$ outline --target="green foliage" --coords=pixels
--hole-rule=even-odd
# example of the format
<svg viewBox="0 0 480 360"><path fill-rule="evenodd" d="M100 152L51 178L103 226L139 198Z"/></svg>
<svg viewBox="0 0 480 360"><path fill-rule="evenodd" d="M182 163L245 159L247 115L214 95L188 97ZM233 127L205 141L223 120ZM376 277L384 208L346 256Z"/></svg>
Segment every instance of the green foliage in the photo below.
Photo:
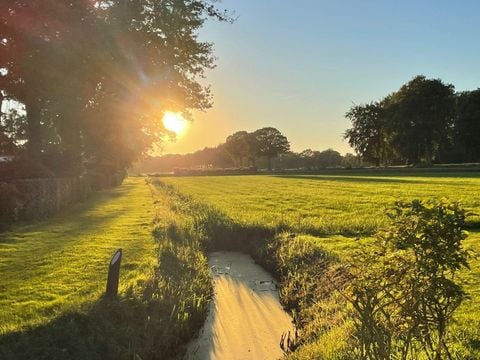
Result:
<svg viewBox="0 0 480 360"><path fill-rule="evenodd" d="M47 166L62 163L61 169L54 169L62 176L83 173L85 163L102 170L113 171L123 170L162 139L165 131L161 123L162 113L167 110L188 113L192 110L209 108L211 102L210 90L199 83L198 79L204 76L204 71L214 66L211 44L198 40L197 32L208 18L230 21L228 14L218 9L214 1L206 0L170 1L98 1L80 0L73 2L15 0L1 5L0 24L2 55L0 62L0 78L1 100L10 100L26 110L26 116L1 116L0 129L8 134L0 139L2 147L10 148L13 144L17 151L27 150L29 156ZM53 157L55 161L47 163Z"/></svg>
<svg viewBox="0 0 480 360"><path fill-rule="evenodd" d="M345 132L344 136L355 151L359 155L366 161L374 162L377 167L388 164L387 153L387 147L389 146L387 142L387 121L384 108L381 103L371 103L369 104L352 106L345 116L352 122L352 127Z"/></svg>
<svg viewBox="0 0 480 360"><path fill-rule="evenodd" d="M477 142L474 135L479 117L478 106L478 99L473 91L455 95L453 85L444 83L439 79L428 79L423 76L416 76L397 91L387 96L379 102L352 106L345 116L352 122L352 127L346 131L345 137L358 154L365 160L374 162L377 166L393 164L408 164L432 166L432 162L466 162L479 160L476 152Z"/></svg>
<svg viewBox="0 0 480 360"><path fill-rule="evenodd" d="M387 115L389 119L388 127L392 138L391 143L397 153L411 163L418 164L423 161L427 166L431 166L440 144L447 141L454 117L454 87L450 84L445 84L439 79L427 79L423 76L418 75L385 100Z"/></svg>
<svg viewBox="0 0 480 360"><path fill-rule="evenodd" d="M316 151L309 149L307 149L298 154L302 161L296 166L291 166L291 168L302 166L308 169L315 168L326 168L337 167L341 165L343 158L340 153L332 149L328 149L323 151Z"/></svg>
<svg viewBox="0 0 480 360"><path fill-rule="evenodd" d="M243 165L243 161L245 158L250 166L250 164L254 165L257 156L258 150L258 144L256 139L253 134L245 131L238 131L233 134L228 136L224 144L225 148L230 155L234 160L235 163L238 167Z"/></svg>
<svg viewBox="0 0 480 360"><path fill-rule="evenodd" d="M449 349L451 340L448 336L448 331L454 312L460 305L466 296L456 277L458 271L468 266L468 253L463 247L463 241L467 235L463 229L465 222L465 212L458 204L444 201L425 203L415 200L410 203L396 203L390 216L392 220L391 228L377 235L375 242L356 255L351 272L353 276L345 295L353 307L353 316L355 327L356 353L359 359L414 359L421 358L434 359L453 358Z"/></svg>
<svg viewBox="0 0 480 360"><path fill-rule="evenodd" d="M477 135L480 134L480 89L476 89L478 90L463 92L457 95L456 112L453 140L454 140L453 151L456 157L450 160L459 161L458 156L462 160L468 162L474 162L480 160L480 137Z"/></svg>
<svg viewBox="0 0 480 360"><path fill-rule="evenodd" d="M290 144L288 140L279 130L272 127L267 127L260 129L256 130L253 134L256 140L257 144L257 151L258 155L266 157L268 162L268 169L271 170L271 159L278 156L280 154L285 153L290 150Z"/></svg>

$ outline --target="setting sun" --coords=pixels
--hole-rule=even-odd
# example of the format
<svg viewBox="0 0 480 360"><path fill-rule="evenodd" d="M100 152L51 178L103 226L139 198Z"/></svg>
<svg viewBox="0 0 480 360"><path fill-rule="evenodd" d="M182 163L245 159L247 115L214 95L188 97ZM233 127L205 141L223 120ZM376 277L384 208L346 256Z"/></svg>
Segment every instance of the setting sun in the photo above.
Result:
<svg viewBox="0 0 480 360"><path fill-rule="evenodd" d="M166 112L165 113L163 119L163 123L166 129L173 132L177 135L178 135L182 134L185 130L187 126L187 122L180 113Z"/></svg>

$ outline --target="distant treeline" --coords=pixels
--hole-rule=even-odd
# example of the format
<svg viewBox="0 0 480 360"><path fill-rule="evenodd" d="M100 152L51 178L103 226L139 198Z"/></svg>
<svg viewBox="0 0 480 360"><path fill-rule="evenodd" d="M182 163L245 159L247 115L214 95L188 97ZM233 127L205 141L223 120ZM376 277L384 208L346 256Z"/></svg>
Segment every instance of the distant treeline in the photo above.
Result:
<svg viewBox="0 0 480 360"><path fill-rule="evenodd" d="M362 159L380 166L406 164L430 166L434 163L463 163L480 161L480 89L456 93L452 84L445 84L439 79L428 79L423 76L417 76L403 86L397 91L376 102L352 106L345 116L352 121L352 127L346 131L345 138Z"/></svg>
<svg viewBox="0 0 480 360"><path fill-rule="evenodd" d="M193 168L229 168L256 167L262 169L318 169L336 167L359 167L365 165L357 156L350 154L343 156L337 151L330 149L319 151L308 149L301 152L290 151L290 145L288 139L278 129L267 127L252 132L240 131L228 136L225 142L215 147L207 147L192 153L183 155L171 154L147 159L139 163L132 169L133 173L171 172L178 168L188 169Z"/></svg>

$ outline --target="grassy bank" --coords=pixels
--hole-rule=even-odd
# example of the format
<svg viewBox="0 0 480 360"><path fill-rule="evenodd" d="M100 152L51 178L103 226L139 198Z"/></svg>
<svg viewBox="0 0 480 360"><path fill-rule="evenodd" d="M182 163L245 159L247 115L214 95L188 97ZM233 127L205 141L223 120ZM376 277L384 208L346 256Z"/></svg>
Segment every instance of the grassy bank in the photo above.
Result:
<svg viewBox="0 0 480 360"><path fill-rule="evenodd" d="M163 194L154 193L142 178L129 178L120 188L99 192L95 198L47 221L31 225L18 226L0 235L0 359L165 359L180 354L183 346L204 321L206 300L210 295L211 288L206 261L199 249L197 240L188 237L189 231L188 219L176 219ZM103 298L109 260L117 248L123 249L119 295L118 301L108 301Z"/></svg>
<svg viewBox="0 0 480 360"><path fill-rule="evenodd" d="M480 177L449 173L434 177L422 176L312 176L265 176L247 177L169 178L162 179L172 193L179 192L181 197L189 198L208 215L199 220L205 228L210 229L210 239L215 246L222 243L248 251L261 263L280 277L282 301L295 315L302 332L302 345L290 356L295 359L327 359L342 358L348 345L349 323L342 317L340 309L343 305L336 291L345 281L342 269L342 259L348 256L354 248L388 223L384 209L395 200L405 200L447 197L452 200L460 200L468 210L476 213L469 216L468 221L471 234L465 245L478 253L480 236L479 227L480 199L477 195L480 183ZM471 299L466 301L457 312L452 333L455 351L459 358L476 358L480 356L480 313L477 305L480 300L479 259L473 258L470 269L461 273L461 279Z"/></svg>
<svg viewBox="0 0 480 360"><path fill-rule="evenodd" d="M158 191L167 195L172 211L181 218L192 220L195 233L200 234L199 238L201 247L204 251L229 250L240 250L250 254L260 264L276 276L280 281L280 295L282 303L293 315L297 325L302 331L301 342L295 345L308 344L317 339L320 333L326 333L335 326L336 335L329 332L329 336L345 335L347 330L342 324L343 320L339 314L340 307L335 290L346 282L345 272L338 256L324 249L313 242L309 242L285 231L281 226L275 229L261 225L254 226L237 222L211 205L200 202L179 192L173 187L155 178L152 183ZM342 351L345 344L332 336L331 341L321 349L335 353Z"/></svg>

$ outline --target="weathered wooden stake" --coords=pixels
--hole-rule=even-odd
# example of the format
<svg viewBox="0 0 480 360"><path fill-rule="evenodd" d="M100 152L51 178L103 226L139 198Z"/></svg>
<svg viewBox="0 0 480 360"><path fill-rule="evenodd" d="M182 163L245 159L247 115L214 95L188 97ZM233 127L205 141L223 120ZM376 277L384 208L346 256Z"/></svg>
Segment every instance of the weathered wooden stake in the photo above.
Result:
<svg viewBox="0 0 480 360"><path fill-rule="evenodd" d="M113 256L110 262L109 267L107 282L106 289L106 298L113 299L117 298L119 281L120 267L122 255L122 249L118 249Z"/></svg>

